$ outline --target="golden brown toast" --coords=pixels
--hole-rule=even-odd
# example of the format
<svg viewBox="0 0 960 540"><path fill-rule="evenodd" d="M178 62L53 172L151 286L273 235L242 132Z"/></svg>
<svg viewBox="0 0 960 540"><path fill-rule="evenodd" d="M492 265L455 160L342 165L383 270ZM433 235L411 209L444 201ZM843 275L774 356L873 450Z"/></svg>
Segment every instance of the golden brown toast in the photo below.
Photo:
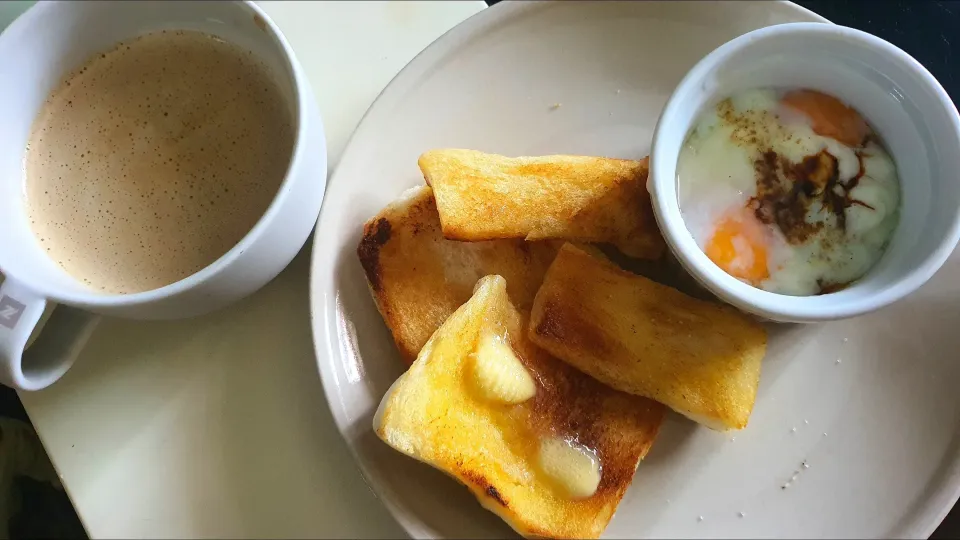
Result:
<svg viewBox="0 0 960 540"><path fill-rule="evenodd" d="M635 258L656 259L663 254L665 243L656 224L646 186L648 160L635 161L609 158L562 155L512 158L470 150L444 149L427 151L419 159L419 166L428 184L434 189L445 238L473 241L507 238L524 238L528 240L555 239L612 244L625 254Z"/></svg>
<svg viewBox="0 0 960 540"><path fill-rule="evenodd" d="M608 261L566 243L547 272L534 303L529 329L532 341L560 359L616 389L653 399L694 420L717 430L746 427L756 396L762 359L766 348L766 331L758 323L733 308L692 298L674 289L625 271Z"/></svg>
<svg viewBox="0 0 960 540"><path fill-rule="evenodd" d="M478 282L475 294L436 331L408 371L397 380L384 397L374 420L374 430L389 446L449 474L467 486L485 508L497 514L522 535L529 537L572 538L596 538L602 533L657 434L665 409L658 403L609 388L538 349L526 338L527 317L511 305L503 277L490 275ZM482 393L475 371L478 361L478 344L491 336L503 338L524 376L532 375L536 393L519 403L502 403ZM589 494L573 497L552 479L547 467L557 463L543 457L544 448L559 443L563 449L570 439L593 451L600 465Z"/></svg>
<svg viewBox="0 0 960 540"><path fill-rule="evenodd" d="M470 243L448 240L443 237L433 195L429 186L419 186L410 190L367 222L357 250L375 301L406 363L411 363L432 334L453 312L471 297L473 288L479 278L488 274L498 274L507 278L510 297L519 307L529 309L546 270L556 253L559 242L525 242L517 239Z"/></svg>

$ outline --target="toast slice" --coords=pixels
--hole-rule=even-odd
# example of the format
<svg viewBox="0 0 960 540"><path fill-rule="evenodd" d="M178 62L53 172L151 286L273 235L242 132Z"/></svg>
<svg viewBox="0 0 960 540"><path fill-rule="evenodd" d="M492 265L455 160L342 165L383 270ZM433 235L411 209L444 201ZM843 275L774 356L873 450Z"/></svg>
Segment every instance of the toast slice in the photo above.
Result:
<svg viewBox="0 0 960 540"><path fill-rule="evenodd" d="M503 238L523 238L528 240L557 239L585 242L611 243L626 255L637 258L658 259L666 246L656 224L646 186L648 160L635 161L609 158L561 155L512 158L470 150L443 149L429 151L420 156L418 163L427 183L433 188L445 237L458 240L475 241Z"/></svg>
<svg viewBox="0 0 960 540"><path fill-rule="evenodd" d="M616 389L653 399L700 423L717 430L740 429L746 426L755 401L762 359L766 349L766 331L761 325L733 308L692 298L676 290L623 270L610 262L568 244L563 246L547 273L535 299L528 334L534 343L571 365Z"/></svg>
<svg viewBox="0 0 960 540"><path fill-rule="evenodd" d="M500 516L519 533L527 537L572 538L596 538L602 533L657 434L665 409L661 404L613 390L552 357L531 344L524 331L528 317L511 305L503 277L489 275L478 282L475 294L436 331L409 370L398 379L383 398L373 422L376 434L393 448L449 474L467 486L484 507ZM488 343L498 344L491 357L484 352Z"/></svg>
<svg viewBox="0 0 960 540"><path fill-rule="evenodd" d="M545 272L559 247L560 242L526 242L518 239L471 243L448 240L443 237L432 190L426 185L412 188L366 223L357 251L375 302L389 329L406 364L410 364L430 337L451 314L470 298L477 280L487 274L498 274L508 279L508 291L513 302L528 311Z"/></svg>

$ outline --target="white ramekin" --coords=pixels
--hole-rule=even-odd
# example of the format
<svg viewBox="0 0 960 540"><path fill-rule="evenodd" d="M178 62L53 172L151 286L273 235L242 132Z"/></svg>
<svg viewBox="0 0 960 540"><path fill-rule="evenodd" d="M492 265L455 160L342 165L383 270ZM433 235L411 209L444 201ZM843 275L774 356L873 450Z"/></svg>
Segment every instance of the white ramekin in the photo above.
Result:
<svg viewBox="0 0 960 540"><path fill-rule="evenodd" d="M850 317L878 309L908 295L929 279L947 259L960 237L960 119L956 108L940 84L921 64L900 49L876 36L847 27L818 23L793 23L777 25L750 32L722 45L697 63L684 77L666 103L655 130L652 143L649 185L657 221L673 253L692 275L719 298L743 310L775 321L812 322ZM683 223L678 201L676 171L678 156L686 136L700 113L736 91L760 87L807 87L830 93L860 110L886 143L898 168L902 194L900 223L883 257L866 276L841 291L817 296L797 297L771 293L751 286L725 273L704 255Z"/></svg>

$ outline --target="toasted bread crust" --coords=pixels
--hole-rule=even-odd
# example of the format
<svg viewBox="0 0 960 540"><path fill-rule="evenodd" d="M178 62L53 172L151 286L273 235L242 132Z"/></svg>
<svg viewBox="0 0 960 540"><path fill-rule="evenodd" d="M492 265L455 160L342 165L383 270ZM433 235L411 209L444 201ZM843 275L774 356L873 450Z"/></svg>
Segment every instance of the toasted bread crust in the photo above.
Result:
<svg viewBox="0 0 960 540"><path fill-rule="evenodd" d="M366 223L357 251L375 302L389 329L405 362L410 364L433 333L455 310L470 298L477 280L485 274L500 274L508 280L508 293L517 306L529 309L544 274L559 246L559 242L526 242L517 239L470 243L448 240L443 237L432 191L428 186L420 186L409 191L397 202L388 206Z"/></svg>
<svg viewBox="0 0 960 540"><path fill-rule="evenodd" d="M559 239L574 241L611 243L627 256L656 260L662 255L665 245L654 218L646 183L648 171L648 159L637 161L595 157L562 155L512 158L470 150L444 149L428 151L419 158L419 165L427 182L434 189L445 238L474 241L504 238L524 238L528 240Z"/></svg>
<svg viewBox="0 0 960 540"><path fill-rule="evenodd" d="M679 291L625 271L608 261L566 243L562 248L548 271L534 302L528 334L534 343L571 365L618 390L654 399L689 417L714 429L739 429L746 426L755 400L762 360L766 347L766 333L763 327L750 318L729 307L688 297Z"/></svg>

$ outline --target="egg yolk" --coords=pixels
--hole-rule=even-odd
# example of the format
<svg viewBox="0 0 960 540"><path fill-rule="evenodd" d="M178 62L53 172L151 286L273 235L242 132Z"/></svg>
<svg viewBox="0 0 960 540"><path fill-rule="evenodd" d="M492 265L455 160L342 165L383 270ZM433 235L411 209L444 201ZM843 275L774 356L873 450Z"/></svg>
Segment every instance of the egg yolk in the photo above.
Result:
<svg viewBox="0 0 960 540"><path fill-rule="evenodd" d="M836 98L813 90L797 90L786 93L781 100L782 104L807 116L811 122L811 129L819 135L832 138L846 145L853 147L858 147L862 145L870 130L866 122L859 113Z"/></svg>
<svg viewBox="0 0 960 540"><path fill-rule="evenodd" d="M769 277L767 262L767 244L762 225L748 208L729 214L718 221L713 235L706 246L705 253L713 262L730 275L756 285Z"/></svg>

